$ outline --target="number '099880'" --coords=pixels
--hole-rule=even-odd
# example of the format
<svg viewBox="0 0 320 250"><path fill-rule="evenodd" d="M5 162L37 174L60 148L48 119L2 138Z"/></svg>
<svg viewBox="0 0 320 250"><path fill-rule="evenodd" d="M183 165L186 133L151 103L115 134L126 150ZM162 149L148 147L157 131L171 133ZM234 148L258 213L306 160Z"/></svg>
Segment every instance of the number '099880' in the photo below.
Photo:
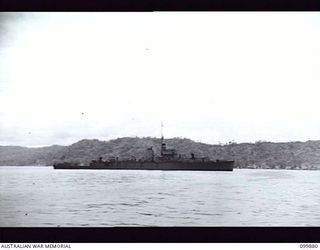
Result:
<svg viewBox="0 0 320 250"><path fill-rule="evenodd" d="M318 244L300 244L300 248L318 248Z"/></svg>

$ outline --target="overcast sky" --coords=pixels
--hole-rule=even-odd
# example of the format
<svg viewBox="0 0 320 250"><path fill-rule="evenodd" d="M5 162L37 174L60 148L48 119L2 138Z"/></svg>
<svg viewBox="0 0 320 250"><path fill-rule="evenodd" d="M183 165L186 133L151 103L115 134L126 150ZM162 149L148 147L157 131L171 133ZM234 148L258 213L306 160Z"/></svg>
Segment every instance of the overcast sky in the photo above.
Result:
<svg viewBox="0 0 320 250"><path fill-rule="evenodd" d="M295 141L320 140L320 13L270 13L220 12L194 13L43 13L1 14L0 23L0 145L42 146L56 144L67 145L85 138L95 138L105 140L126 136L145 136L160 137L160 125L163 120L165 137L185 137L206 143L249 142L260 140L275 141Z"/></svg>

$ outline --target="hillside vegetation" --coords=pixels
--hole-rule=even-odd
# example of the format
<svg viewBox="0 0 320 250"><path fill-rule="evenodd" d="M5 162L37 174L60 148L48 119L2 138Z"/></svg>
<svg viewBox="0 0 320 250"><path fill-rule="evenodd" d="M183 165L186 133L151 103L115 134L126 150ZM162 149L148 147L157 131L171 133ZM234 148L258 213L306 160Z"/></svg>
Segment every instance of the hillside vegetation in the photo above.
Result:
<svg viewBox="0 0 320 250"><path fill-rule="evenodd" d="M266 168L289 169L320 169L320 141L295 142L281 143L263 142L220 145L212 145L195 142L189 139L174 138L165 140L168 147L173 147L177 150L178 154L189 155L193 152L198 157L202 157L206 156L213 160L217 159L224 160L235 160L235 166L238 168ZM126 137L108 141L90 140L82 140L69 146L55 146L36 148L32 148L12 146L0 146L0 165L5 166L25 166L29 165L50 166L57 162L70 162L88 163L92 160L101 156L105 159L112 157L117 157L120 159L128 159L134 156L137 159L144 157L148 147L153 146L157 155L160 151L160 139L156 138L132 138Z"/></svg>

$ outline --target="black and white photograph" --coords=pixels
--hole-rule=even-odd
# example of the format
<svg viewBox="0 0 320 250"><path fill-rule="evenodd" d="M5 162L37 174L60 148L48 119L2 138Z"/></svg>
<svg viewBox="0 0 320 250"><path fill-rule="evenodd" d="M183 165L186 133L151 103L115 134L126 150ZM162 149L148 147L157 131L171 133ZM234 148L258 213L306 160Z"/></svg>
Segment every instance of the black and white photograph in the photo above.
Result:
<svg viewBox="0 0 320 250"><path fill-rule="evenodd" d="M91 227L315 227L320 227L320 97L320 14L316 12L146 12L142 13L126 12L3 12L0 16L0 227L40 227L44 228Z"/></svg>

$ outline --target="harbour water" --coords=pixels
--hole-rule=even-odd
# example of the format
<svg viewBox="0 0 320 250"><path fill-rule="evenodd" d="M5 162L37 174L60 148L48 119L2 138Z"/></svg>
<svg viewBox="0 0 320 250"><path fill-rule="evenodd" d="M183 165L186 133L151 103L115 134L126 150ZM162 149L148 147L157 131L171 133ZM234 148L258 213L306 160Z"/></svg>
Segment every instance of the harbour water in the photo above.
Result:
<svg viewBox="0 0 320 250"><path fill-rule="evenodd" d="M320 171L286 170L262 170L236 169L232 172L200 172L112 170L55 170L51 167L0 167L0 227L92 227L135 226L320 226L320 184Z"/></svg>

